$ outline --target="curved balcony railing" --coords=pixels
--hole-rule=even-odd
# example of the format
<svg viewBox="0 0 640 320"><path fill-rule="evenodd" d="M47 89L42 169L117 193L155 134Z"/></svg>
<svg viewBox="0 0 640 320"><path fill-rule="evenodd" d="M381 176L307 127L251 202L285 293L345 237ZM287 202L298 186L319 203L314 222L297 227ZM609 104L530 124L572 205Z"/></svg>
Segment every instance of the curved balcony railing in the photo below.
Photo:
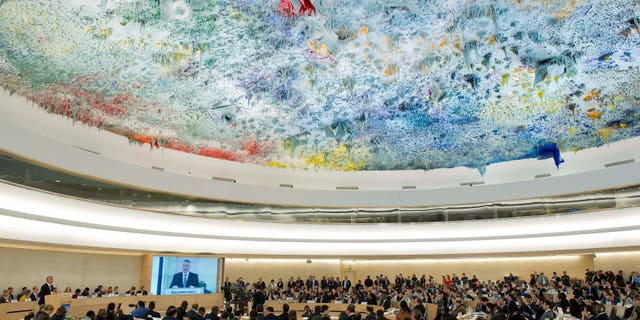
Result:
<svg viewBox="0 0 640 320"><path fill-rule="evenodd" d="M220 219L232 219L256 221L314 223L417 223L510 218L565 214L640 206L640 185L576 194L551 197L460 205L419 207L375 208L346 208L294 207L224 202L153 192L126 187L82 177L48 168L5 154L0 154L0 180L30 188L91 201L143 210L149 210L176 214L191 215Z"/></svg>

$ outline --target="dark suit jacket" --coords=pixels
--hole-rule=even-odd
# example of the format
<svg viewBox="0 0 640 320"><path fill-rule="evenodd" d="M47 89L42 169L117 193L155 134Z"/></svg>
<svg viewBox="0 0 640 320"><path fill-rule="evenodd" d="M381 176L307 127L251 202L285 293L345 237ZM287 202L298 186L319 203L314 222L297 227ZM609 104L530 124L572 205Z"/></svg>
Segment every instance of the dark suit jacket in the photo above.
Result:
<svg viewBox="0 0 640 320"><path fill-rule="evenodd" d="M518 311L518 308L516 303L515 300L510 300L506 303L505 308L506 306L506 310L505 310L507 315L510 315Z"/></svg>
<svg viewBox="0 0 640 320"><path fill-rule="evenodd" d="M38 303L39 305L43 305L45 303L45 299L44 297L51 294L52 292L50 291L52 291L48 284L49 283L46 283L42 285L39 293L39 298Z"/></svg>
<svg viewBox="0 0 640 320"><path fill-rule="evenodd" d="M189 310L185 315L186 318L190 320L202 320L204 319L202 316L192 309L193 310Z"/></svg>
<svg viewBox="0 0 640 320"><path fill-rule="evenodd" d="M176 316L175 318L179 320L183 320L186 315L186 310L181 307L178 307L177 309Z"/></svg>
<svg viewBox="0 0 640 320"><path fill-rule="evenodd" d="M263 318L263 320L280 320L280 318L276 315L272 313L268 315Z"/></svg>
<svg viewBox="0 0 640 320"><path fill-rule="evenodd" d="M148 318L149 316L155 318L161 318L161 317L160 313L156 312L157 311L148 310L147 314Z"/></svg>
<svg viewBox="0 0 640 320"><path fill-rule="evenodd" d="M256 306L260 304L265 304L263 303L267 300L266 299L264 292L261 290L259 290L255 292L253 296L253 303L252 307L255 311Z"/></svg>
<svg viewBox="0 0 640 320"><path fill-rule="evenodd" d="M391 298L392 297L388 296L386 298L381 301L380 305L386 310L391 308Z"/></svg>
<svg viewBox="0 0 640 320"><path fill-rule="evenodd" d="M192 286L195 287L199 287L199 282L198 275L194 273L190 272L189 273L187 277L187 281L186 286L183 286L183 273L182 272L174 274L172 281L169 287L171 288L172 287L176 286L179 288L187 288Z"/></svg>

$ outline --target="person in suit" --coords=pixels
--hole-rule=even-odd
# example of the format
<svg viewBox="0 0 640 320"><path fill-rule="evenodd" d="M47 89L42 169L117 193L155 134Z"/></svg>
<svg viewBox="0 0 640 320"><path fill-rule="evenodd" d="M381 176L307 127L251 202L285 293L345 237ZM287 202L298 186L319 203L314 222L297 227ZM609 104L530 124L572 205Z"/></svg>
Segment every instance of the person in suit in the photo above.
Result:
<svg viewBox="0 0 640 320"><path fill-rule="evenodd" d="M191 308L192 309L187 312L186 311L185 317L190 320L203 320L204 318L198 313L199 306L197 303L193 303Z"/></svg>
<svg viewBox="0 0 640 320"><path fill-rule="evenodd" d="M515 314L518 310L518 306L517 306L515 294L509 294L507 295L506 296L506 314L509 316Z"/></svg>
<svg viewBox="0 0 640 320"><path fill-rule="evenodd" d="M39 299L39 293L40 289L36 286L35 285L32 289L32 291L29 297L31 300L32 301L38 301Z"/></svg>
<svg viewBox="0 0 640 320"><path fill-rule="evenodd" d="M176 309L176 313L175 318L179 320L183 320L186 315L187 310L188 306L188 302L185 300L183 300L178 308Z"/></svg>
<svg viewBox="0 0 640 320"><path fill-rule="evenodd" d="M185 259L182 263L182 272L177 272L179 273L174 274L172 281L169 287L172 288L180 288L199 287L199 281L198 274L190 272L191 264L191 260Z"/></svg>
<svg viewBox="0 0 640 320"><path fill-rule="evenodd" d="M150 301L148 305L147 316L150 317L156 318L160 318L161 316L159 312L155 311L156 305L154 301Z"/></svg>
<svg viewBox="0 0 640 320"><path fill-rule="evenodd" d="M219 307L218 306L214 306L211 308L211 312L204 317L207 320L220 320L220 318L218 315L219 311Z"/></svg>
<svg viewBox="0 0 640 320"><path fill-rule="evenodd" d="M282 310L283 310L282 314L279 315L280 320L289 320L289 316L290 306L286 303L285 302L282 306Z"/></svg>
<svg viewBox="0 0 640 320"><path fill-rule="evenodd" d="M225 301L230 302L232 299L232 287L231 282L230 282L228 277L226 277L224 282L223 283L222 290L224 294L224 297Z"/></svg>
<svg viewBox="0 0 640 320"><path fill-rule="evenodd" d="M382 291L381 294L380 306L381 306L385 309L383 310L387 310L391 308L391 300L392 300L391 296L388 295L387 291Z"/></svg>
<svg viewBox="0 0 640 320"><path fill-rule="evenodd" d="M366 315L365 320L376 320L377 317L372 306L368 306L366 307L367 317Z"/></svg>
<svg viewBox="0 0 640 320"><path fill-rule="evenodd" d="M177 320L176 316L177 314L177 308L173 307L175 306L171 306L167 309L165 317L164 316L163 320Z"/></svg>
<svg viewBox="0 0 640 320"><path fill-rule="evenodd" d="M355 305L351 304L349 304L346 309L346 310L340 313L339 316L339 320L352 320L353 316L353 315L355 312Z"/></svg>
<svg viewBox="0 0 640 320"><path fill-rule="evenodd" d="M373 281L368 274L367 277L364 282L365 287L367 287L368 288L373 286Z"/></svg>
<svg viewBox="0 0 640 320"><path fill-rule="evenodd" d="M475 310L477 312L488 313L487 304L489 301L487 297L480 297L478 300Z"/></svg>
<svg viewBox="0 0 640 320"><path fill-rule="evenodd" d="M4 292L3 293L1 297L0 295L0 303L9 303L11 302L10 298L9 291L10 290L6 289L2 291Z"/></svg>
<svg viewBox="0 0 640 320"><path fill-rule="evenodd" d="M280 319L276 314L275 316L273 307L269 306L264 309L264 320L280 320Z"/></svg>
<svg viewBox="0 0 640 320"><path fill-rule="evenodd" d="M351 286L352 285L350 280L345 276L345 278L342 282L342 286L345 291L348 291Z"/></svg>
<svg viewBox="0 0 640 320"><path fill-rule="evenodd" d="M53 313L54 309L53 305L49 305L51 304L44 306L43 306L40 312L37 314L36 319L37 320L49 320L50 318L51 313Z"/></svg>
<svg viewBox="0 0 640 320"><path fill-rule="evenodd" d="M66 308L62 307L59 307L50 319L53 320L63 320L66 318L67 312Z"/></svg>
<svg viewBox="0 0 640 320"><path fill-rule="evenodd" d="M538 319L539 320L552 320L556 318L556 316L551 307L550 302L549 302L545 300L541 300L541 306L544 310L542 314Z"/></svg>
<svg viewBox="0 0 640 320"><path fill-rule="evenodd" d="M55 289L53 282L54 281L53 276L47 276L46 278L46 282L41 286L39 294L39 298L38 303L39 305L43 305L45 302L45 296L50 295Z"/></svg>
<svg viewBox="0 0 640 320"><path fill-rule="evenodd" d="M261 288L256 284L255 286L254 284L255 293L254 293L252 298L253 300L252 309L256 310L255 309L258 305L262 305L266 301L266 297L264 293Z"/></svg>

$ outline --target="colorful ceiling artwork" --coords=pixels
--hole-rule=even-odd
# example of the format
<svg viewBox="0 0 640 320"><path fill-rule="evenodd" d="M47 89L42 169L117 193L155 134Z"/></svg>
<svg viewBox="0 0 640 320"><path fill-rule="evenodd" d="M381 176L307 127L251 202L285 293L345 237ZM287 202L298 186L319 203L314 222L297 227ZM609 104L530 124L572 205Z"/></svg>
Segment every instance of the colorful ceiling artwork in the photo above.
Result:
<svg viewBox="0 0 640 320"><path fill-rule="evenodd" d="M560 167L562 153L595 147L640 135L640 3L636 0L476 0L472 1L392 0L100 0L0 0L0 87L29 100L46 110L129 137L130 141L227 160L277 167L337 170L394 170L448 168L464 166L484 171L488 164L526 158L551 159Z"/></svg>

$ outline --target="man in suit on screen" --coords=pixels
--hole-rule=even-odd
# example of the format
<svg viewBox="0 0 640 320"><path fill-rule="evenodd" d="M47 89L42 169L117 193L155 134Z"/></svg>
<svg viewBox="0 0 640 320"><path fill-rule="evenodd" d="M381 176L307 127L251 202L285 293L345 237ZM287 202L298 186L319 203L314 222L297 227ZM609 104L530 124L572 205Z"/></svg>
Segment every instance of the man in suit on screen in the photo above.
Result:
<svg viewBox="0 0 640 320"><path fill-rule="evenodd" d="M179 273L174 274L172 281L169 287L172 288L180 288L199 287L199 281L198 274L190 272L191 260L185 259L182 263L182 272L177 272Z"/></svg>

